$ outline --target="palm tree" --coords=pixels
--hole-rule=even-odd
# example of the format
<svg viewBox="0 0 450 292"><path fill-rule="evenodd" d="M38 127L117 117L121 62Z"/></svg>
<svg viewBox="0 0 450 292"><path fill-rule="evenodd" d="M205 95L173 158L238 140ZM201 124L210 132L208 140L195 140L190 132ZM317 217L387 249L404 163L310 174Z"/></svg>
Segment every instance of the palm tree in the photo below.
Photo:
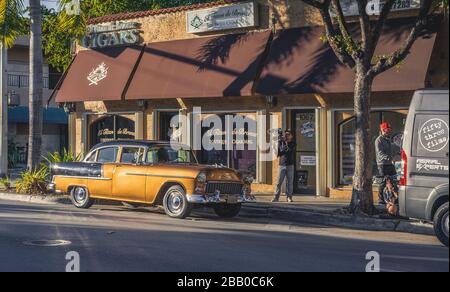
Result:
<svg viewBox="0 0 450 292"><path fill-rule="evenodd" d="M43 65L42 42L42 36L41 29L42 25L41 4L41 0L30 0L29 14L30 16L30 48L29 93L29 110L30 114L29 121L28 159L27 168L31 169L39 165L41 157L42 134L43 122ZM24 16L25 11L23 0L0 0L0 21L1 43L8 48L12 47L16 39L19 35L26 34L28 30L26 27L27 22Z"/></svg>
<svg viewBox="0 0 450 292"><path fill-rule="evenodd" d="M40 164L41 155L43 120L43 64L42 41L42 25L41 2L40 0L29 0L30 6L30 65L29 88L29 138L28 142L29 146L28 151L28 160L27 165L28 169L32 169Z"/></svg>

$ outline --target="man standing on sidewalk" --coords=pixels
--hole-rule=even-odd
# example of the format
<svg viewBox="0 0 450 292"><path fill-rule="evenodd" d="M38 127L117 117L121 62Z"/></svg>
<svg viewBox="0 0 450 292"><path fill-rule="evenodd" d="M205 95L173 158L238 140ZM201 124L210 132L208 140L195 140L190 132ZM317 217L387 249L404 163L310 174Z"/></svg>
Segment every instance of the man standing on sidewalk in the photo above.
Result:
<svg viewBox="0 0 450 292"><path fill-rule="evenodd" d="M385 122L380 125L381 135L375 140L376 159L378 170L378 174L382 181L379 187L379 205L384 205L385 203L383 196L383 193L386 186L386 177L393 176L397 175L393 160L394 150L394 146L391 137L392 129L389 123Z"/></svg>
<svg viewBox="0 0 450 292"><path fill-rule="evenodd" d="M295 171L295 167L294 167L296 151L296 145L293 132L291 130L287 130L284 135L283 139L280 139L278 147L279 167L279 173L277 186L275 196L271 202L278 202L281 194L282 186L286 178L287 189L286 194L288 202L293 202L294 175Z"/></svg>

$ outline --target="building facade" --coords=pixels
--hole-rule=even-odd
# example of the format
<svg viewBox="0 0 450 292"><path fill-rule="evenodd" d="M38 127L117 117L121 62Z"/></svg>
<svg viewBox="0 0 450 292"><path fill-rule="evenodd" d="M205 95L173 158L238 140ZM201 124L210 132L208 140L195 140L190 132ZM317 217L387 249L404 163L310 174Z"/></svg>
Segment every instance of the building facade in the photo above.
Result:
<svg viewBox="0 0 450 292"><path fill-rule="evenodd" d="M27 37L19 37L12 48L8 50L7 75L8 120L8 154L10 166L14 167L26 164L27 160L29 117L28 102L29 104L29 41ZM43 91L44 121L43 134L43 146L42 151L43 155L50 152L60 151L67 146L67 115L63 109L58 108L54 101L47 107L46 102L51 95L61 75L52 71L49 65L45 63L43 69L44 86Z"/></svg>
<svg viewBox="0 0 450 292"><path fill-rule="evenodd" d="M245 133L244 148L237 147L238 141L228 150L198 150L197 155L202 163L221 164L253 174L256 180L253 190L255 194L274 192L279 162L261 159L265 151L249 149L250 140L260 143L258 137L271 140L271 134L261 124L261 117L274 117L280 128L295 130L297 143L295 189L296 194L350 198L354 165L355 123L353 112L353 72L339 64L330 48L321 39L323 32L319 14L299 0L260 0L255 2L241 1L226 1L160 10L113 15L90 20L89 33L58 89L55 100L70 109L69 122L69 144L73 153L85 153L98 142L113 139L132 139L167 140L177 132L182 142L193 145L193 133L198 123L209 124L213 114L225 124L226 115L239 115L255 125L253 133L246 126L232 131ZM395 141L400 145L405 119L413 92L423 87L448 87L448 26L437 20L415 44L408 59L398 68L386 72L374 81L372 106L372 128L377 129L381 121L390 121L396 133ZM386 54L396 49L407 36L412 19L418 11L413 8L395 12L395 17L387 24L377 50L379 54ZM178 133L172 118L180 113L185 116L188 130ZM194 119L197 108L202 110L201 121ZM201 127L202 134L208 134L208 127ZM209 141L220 144L225 142L215 138ZM346 11L351 18L352 9L351 4Z"/></svg>

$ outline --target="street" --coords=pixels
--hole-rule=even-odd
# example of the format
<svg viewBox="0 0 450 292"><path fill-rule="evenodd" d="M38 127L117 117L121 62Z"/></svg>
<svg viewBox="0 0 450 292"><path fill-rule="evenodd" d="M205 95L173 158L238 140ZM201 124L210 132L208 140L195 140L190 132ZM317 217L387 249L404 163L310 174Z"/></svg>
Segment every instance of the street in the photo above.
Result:
<svg viewBox="0 0 450 292"><path fill-rule="evenodd" d="M435 237L402 233L358 231L331 227L292 224L261 219L238 218L229 220L222 220L205 211L194 212L193 216L185 220L170 219L157 210L94 205L90 210L78 210L71 206L59 205L43 205L0 201L0 271L66 271L66 254L72 250L80 254L80 271L130 271L221 272L310 271L366 271L366 254L373 250L381 255L380 269L387 272L408 271L449 271L449 251L439 243ZM56 247L45 247L26 244L37 240L66 240L71 244Z"/></svg>

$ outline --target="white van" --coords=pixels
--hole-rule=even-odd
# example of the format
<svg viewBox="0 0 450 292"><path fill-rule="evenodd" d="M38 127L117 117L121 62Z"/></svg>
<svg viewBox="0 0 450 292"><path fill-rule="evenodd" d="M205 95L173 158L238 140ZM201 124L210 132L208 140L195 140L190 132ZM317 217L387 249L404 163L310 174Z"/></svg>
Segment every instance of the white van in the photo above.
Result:
<svg viewBox="0 0 450 292"><path fill-rule="evenodd" d="M399 183L400 189L399 195L400 213L404 216L433 222L436 234L442 243L448 246L449 242L449 136L449 90L427 90L416 91L413 98L406 122L402 154L402 176Z"/></svg>

